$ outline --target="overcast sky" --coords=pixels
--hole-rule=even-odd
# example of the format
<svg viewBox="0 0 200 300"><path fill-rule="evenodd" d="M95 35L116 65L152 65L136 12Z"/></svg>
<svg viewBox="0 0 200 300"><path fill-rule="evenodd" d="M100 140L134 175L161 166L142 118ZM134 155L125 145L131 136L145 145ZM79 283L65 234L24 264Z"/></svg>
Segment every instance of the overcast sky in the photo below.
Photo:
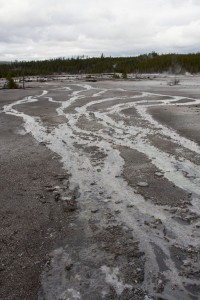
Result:
<svg viewBox="0 0 200 300"><path fill-rule="evenodd" d="M99 56L103 53L107 56L117 56L136 55L153 51L161 53L175 52L179 53L196 52L200 51L200 0L95 0L0 0L0 60L20 60L41 59L55 57L68 57L80 55Z"/></svg>

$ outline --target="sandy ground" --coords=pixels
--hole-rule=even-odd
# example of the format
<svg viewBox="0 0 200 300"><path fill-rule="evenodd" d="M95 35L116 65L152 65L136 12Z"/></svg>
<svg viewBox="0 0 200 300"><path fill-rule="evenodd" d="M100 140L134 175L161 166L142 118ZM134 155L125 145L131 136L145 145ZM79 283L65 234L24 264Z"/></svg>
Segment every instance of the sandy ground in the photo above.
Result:
<svg viewBox="0 0 200 300"><path fill-rule="evenodd" d="M162 77L152 80L130 81L99 81L95 82L73 81L38 83L30 83L25 90L0 90L0 216L0 299L70 300L75 299L91 300L110 299L122 300L129 299L138 300L169 299L198 300L200 292L200 166L200 77L184 76L178 86L167 86L170 78Z"/></svg>

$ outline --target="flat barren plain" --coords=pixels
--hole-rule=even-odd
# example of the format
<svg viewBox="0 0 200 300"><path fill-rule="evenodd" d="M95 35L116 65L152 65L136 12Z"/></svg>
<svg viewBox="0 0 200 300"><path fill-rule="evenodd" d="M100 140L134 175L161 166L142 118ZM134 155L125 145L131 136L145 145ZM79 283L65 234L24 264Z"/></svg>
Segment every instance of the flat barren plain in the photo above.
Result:
<svg viewBox="0 0 200 300"><path fill-rule="evenodd" d="M151 80L103 80L95 82L76 80L28 83L25 90L0 90L0 266L0 299L55 300L176 300L199 300L200 291L200 76L182 76L178 85L171 86L167 84L170 78L158 77Z"/></svg>

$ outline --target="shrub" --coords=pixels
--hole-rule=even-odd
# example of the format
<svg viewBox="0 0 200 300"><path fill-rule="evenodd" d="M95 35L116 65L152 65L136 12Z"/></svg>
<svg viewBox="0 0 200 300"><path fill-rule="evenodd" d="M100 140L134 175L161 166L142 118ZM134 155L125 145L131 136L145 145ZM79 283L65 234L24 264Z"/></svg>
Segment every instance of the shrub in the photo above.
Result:
<svg viewBox="0 0 200 300"><path fill-rule="evenodd" d="M114 79L119 79L120 78L118 74L114 73L112 77Z"/></svg>
<svg viewBox="0 0 200 300"><path fill-rule="evenodd" d="M6 78L7 82L6 87L9 89L17 89L18 87L18 86L12 77L11 74L8 74Z"/></svg>
<svg viewBox="0 0 200 300"><path fill-rule="evenodd" d="M122 73L122 78L125 79L127 79L127 73L125 72Z"/></svg>

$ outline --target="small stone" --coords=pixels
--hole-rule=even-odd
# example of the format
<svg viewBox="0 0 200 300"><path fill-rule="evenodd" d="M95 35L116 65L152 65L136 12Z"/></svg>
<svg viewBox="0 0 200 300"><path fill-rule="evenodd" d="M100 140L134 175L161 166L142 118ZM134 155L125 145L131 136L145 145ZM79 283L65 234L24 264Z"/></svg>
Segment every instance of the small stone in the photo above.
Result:
<svg viewBox="0 0 200 300"><path fill-rule="evenodd" d="M73 266L73 263L69 262L66 262L65 269L66 271L70 271Z"/></svg>
<svg viewBox="0 0 200 300"><path fill-rule="evenodd" d="M96 213L100 210L98 209L92 209L91 211L92 213Z"/></svg>
<svg viewBox="0 0 200 300"><path fill-rule="evenodd" d="M51 192L55 191L55 187L48 187L45 189L49 192Z"/></svg>
<svg viewBox="0 0 200 300"><path fill-rule="evenodd" d="M0 267L0 272L2 272L6 270L5 266L3 265L1 266Z"/></svg>
<svg viewBox="0 0 200 300"><path fill-rule="evenodd" d="M76 208L77 208L75 203L69 203L71 202L68 203L67 201L63 201L62 203L62 207L64 212L72 212L76 210Z"/></svg>
<svg viewBox="0 0 200 300"><path fill-rule="evenodd" d="M189 248L187 249L188 253L192 253L192 248Z"/></svg>
<svg viewBox="0 0 200 300"><path fill-rule="evenodd" d="M65 213L66 212L71 212L76 210L77 209L77 205L75 200L74 195L69 195L65 197L61 197L62 203L62 207Z"/></svg>
<svg viewBox="0 0 200 300"><path fill-rule="evenodd" d="M150 185L146 182L139 182L138 184L137 182L137 186L142 187L148 187Z"/></svg>
<svg viewBox="0 0 200 300"><path fill-rule="evenodd" d="M135 206L132 204L127 204L127 208L131 208Z"/></svg>
<svg viewBox="0 0 200 300"><path fill-rule="evenodd" d="M144 300L153 300L153 298L151 298L148 296L146 294Z"/></svg>
<svg viewBox="0 0 200 300"><path fill-rule="evenodd" d="M156 290L158 293L162 293L164 289L164 283L160 278L157 283L157 287Z"/></svg>
<svg viewBox="0 0 200 300"><path fill-rule="evenodd" d="M54 193L54 197L55 201L59 201L60 197L60 193L56 193L55 195Z"/></svg>
<svg viewBox="0 0 200 300"><path fill-rule="evenodd" d="M69 201L67 202L72 201L74 200L74 199L73 195L69 195L71 196L62 196L61 199L63 201Z"/></svg>
<svg viewBox="0 0 200 300"><path fill-rule="evenodd" d="M157 219L155 220L155 224L159 225L157 224L162 224L162 223L161 219Z"/></svg>
<svg viewBox="0 0 200 300"><path fill-rule="evenodd" d="M177 212L177 208L171 208L170 211L172 213L176 213Z"/></svg>
<svg viewBox="0 0 200 300"><path fill-rule="evenodd" d="M104 203L106 203L110 202L110 199L107 199L103 200Z"/></svg>
<svg viewBox="0 0 200 300"><path fill-rule="evenodd" d="M60 190L62 188L60 186L56 186L52 188L55 190Z"/></svg>
<svg viewBox="0 0 200 300"><path fill-rule="evenodd" d="M183 263L183 265L187 267L187 266L191 266L191 262L187 260L184 260Z"/></svg>
<svg viewBox="0 0 200 300"><path fill-rule="evenodd" d="M154 174L158 177L163 177L163 173L159 172L157 172Z"/></svg>

